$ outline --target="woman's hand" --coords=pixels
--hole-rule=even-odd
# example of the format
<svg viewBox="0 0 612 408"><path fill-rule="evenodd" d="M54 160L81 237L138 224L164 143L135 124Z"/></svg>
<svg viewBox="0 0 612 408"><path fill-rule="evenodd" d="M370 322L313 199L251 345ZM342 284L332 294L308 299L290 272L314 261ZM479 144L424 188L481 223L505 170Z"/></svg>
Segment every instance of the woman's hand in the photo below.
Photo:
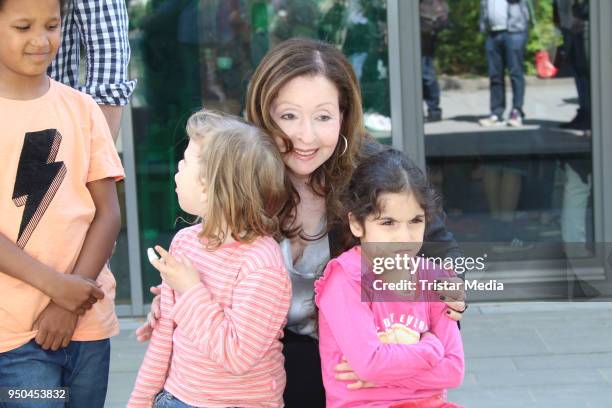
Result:
<svg viewBox="0 0 612 408"><path fill-rule="evenodd" d="M147 321L143 325L136 329L136 337L139 342L144 342L148 341L151 337L154 329L157 325L158 320L161 315L160 300L161 302L161 285L159 286L155 286L150 288L150 292L155 295L152 301L151 305L150 310L147 316Z"/></svg>
<svg viewBox="0 0 612 408"><path fill-rule="evenodd" d="M336 373L335 378L341 381L354 381L354 382L347 384L347 389L354 390L365 388L372 388L377 386L373 383L361 380L354 371L344 356L342 362L336 365L334 369Z"/></svg>
<svg viewBox="0 0 612 408"><path fill-rule="evenodd" d="M464 282L461 278L455 277L450 278L442 278L441 281L448 282L453 286L462 288L459 290L438 290L434 291L440 296L440 299L449 307L446 311L446 316L456 321L460 321L462 318L464 313L467 308L467 304L465 302L465 294L463 282Z"/></svg>
<svg viewBox="0 0 612 408"><path fill-rule="evenodd" d="M183 255L174 256L170 254L164 249L158 245L154 248L161 257L157 259L151 258L150 262L159 272L164 282L174 290L180 294L187 292L188 290L201 283L200 277L199 273L188 258Z"/></svg>

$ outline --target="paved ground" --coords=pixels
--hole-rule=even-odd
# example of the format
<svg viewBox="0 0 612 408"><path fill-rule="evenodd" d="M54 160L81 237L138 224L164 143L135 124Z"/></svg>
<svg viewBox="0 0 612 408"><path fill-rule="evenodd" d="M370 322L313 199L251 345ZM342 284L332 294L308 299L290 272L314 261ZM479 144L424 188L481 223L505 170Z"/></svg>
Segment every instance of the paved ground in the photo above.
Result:
<svg viewBox="0 0 612 408"><path fill-rule="evenodd" d="M457 80L458 88L454 89L450 85L445 89L445 82L441 81L442 90L440 107L443 111L443 121L426 125L425 134L452 133L467 131L487 131L478 125L477 119L490 115L488 80L480 78L473 80ZM530 77L527 80L523 110L526 116L526 122L528 126L535 121L563 122L571 120L576 113L577 106L577 94L573 78L563 78L546 80ZM512 94L508 79L506 89L506 100L507 108L505 114L506 118L512 105Z"/></svg>
<svg viewBox="0 0 612 408"><path fill-rule="evenodd" d="M609 408L612 404L612 303L508 303L504 304L473 304L466 313L462 327L462 333L466 356L466 374L463 386L450 392L450 399L471 408L537 408ZM111 370L107 407L124 407L134 382L137 370L146 348L135 340L132 330L140 324L137 319L122 319L122 333L113 339Z"/></svg>

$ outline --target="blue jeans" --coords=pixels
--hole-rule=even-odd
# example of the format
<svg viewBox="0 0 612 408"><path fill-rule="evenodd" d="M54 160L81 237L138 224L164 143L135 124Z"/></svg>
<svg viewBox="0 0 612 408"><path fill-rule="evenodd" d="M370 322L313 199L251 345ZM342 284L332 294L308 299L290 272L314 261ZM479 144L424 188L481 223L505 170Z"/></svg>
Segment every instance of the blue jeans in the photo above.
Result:
<svg viewBox="0 0 612 408"><path fill-rule="evenodd" d="M437 80L433 56L427 55L422 55L422 74L423 94L423 98L428 108L429 115L442 113L439 106L440 102L440 93L439 84Z"/></svg>
<svg viewBox="0 0 612 408"><path fill-rule="evenodd" d="M523 114L523 109L525 90L524 67L523 65L528 34L526 31L522 32L497 31L488 33L485 44L488 67L488 73L490 81L490 103L491 113L496 115L501 118L506 108L505 81L505 70L508 69L511 82L513 97L512 108L518 110Z"/></svg>
<svg viewBox="0 0 612 408"><path fill-rule="evenodd" d="M166 390L162 390L154 399L153 408L196 408L183 402L174 396Z"/></svg>
<svg viewBox="0 0 612 408"><path fill-rule="evenodd" d="M161 391L154 399L153 408L194 408L194 407L185 403L181 401L166 390Z"/></svg>
<svg viewBox="0 0 612 408"><path fill-rule="evenodd" d="M106 396L109 370L110 354L110 339L95 341L72 341L67 347L56 351L44 350L33 340L18 348L4 353L0 353L0 388L30 388L47 389L65 387L69 389L69 401L65 403L60 401L43 400L14 403L0 403L0 408L55 408L74 407L103 408Z"/></svg>

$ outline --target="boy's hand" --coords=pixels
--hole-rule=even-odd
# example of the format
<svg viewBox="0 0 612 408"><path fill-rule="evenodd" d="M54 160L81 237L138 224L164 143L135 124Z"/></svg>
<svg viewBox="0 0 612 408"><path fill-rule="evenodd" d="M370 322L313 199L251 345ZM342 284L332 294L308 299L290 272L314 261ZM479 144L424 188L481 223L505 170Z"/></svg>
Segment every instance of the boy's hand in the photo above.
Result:
<svg viewBox="0 0 612 408"><path fill-rule="evenodd" d="M42 349L56 351L60 348L66 347L70 342L78 320L78 315L64 309L52 302L47 306L41 313L33 325L33 330L39 330L35 340Z"/></svg>
<svg viewBox="0 0 612 408"><path fill-rule="evenodd" d="M174 290L180 294L184 293L201 282L199 273L188 258L180 254L176 258L170 254L160 246L155 246L155 250L159 253L160 259L149 258L151 263L160 273L163 280Z"/></svg>
<svg viewBox="0 0 612 408"><path fill-rule="evenodd" d="M56 305L76 314L81 315L91 308L97 301L104 298L104 293L101 289L99 283L95 281L78 275L66 274L59 274L50 286L47 294Z"/></svg>

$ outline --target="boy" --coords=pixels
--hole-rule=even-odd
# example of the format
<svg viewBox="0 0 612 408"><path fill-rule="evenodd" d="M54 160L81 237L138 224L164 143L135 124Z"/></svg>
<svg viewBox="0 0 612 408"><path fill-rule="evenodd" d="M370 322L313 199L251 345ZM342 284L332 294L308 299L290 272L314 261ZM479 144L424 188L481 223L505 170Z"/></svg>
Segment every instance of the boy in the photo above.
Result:
<svg viewBox="0 0 612 408"><path fill-rule="evenodd" d="M106 264L121 224L115 184L124 174L103 114L91 98L48 78L46 72L59 47L61 12L67 0L0 0L0 121L2 128L0 139L0 157L3 167L0 177L0 388L48 390L69 387L69 407L103 407L105 399L110 355L109 337L118 333L119 327L114 308L115 281ZM41 406L41 400L19 401L19 407ZM62 406L64 401L45 401Z"/></svg>

